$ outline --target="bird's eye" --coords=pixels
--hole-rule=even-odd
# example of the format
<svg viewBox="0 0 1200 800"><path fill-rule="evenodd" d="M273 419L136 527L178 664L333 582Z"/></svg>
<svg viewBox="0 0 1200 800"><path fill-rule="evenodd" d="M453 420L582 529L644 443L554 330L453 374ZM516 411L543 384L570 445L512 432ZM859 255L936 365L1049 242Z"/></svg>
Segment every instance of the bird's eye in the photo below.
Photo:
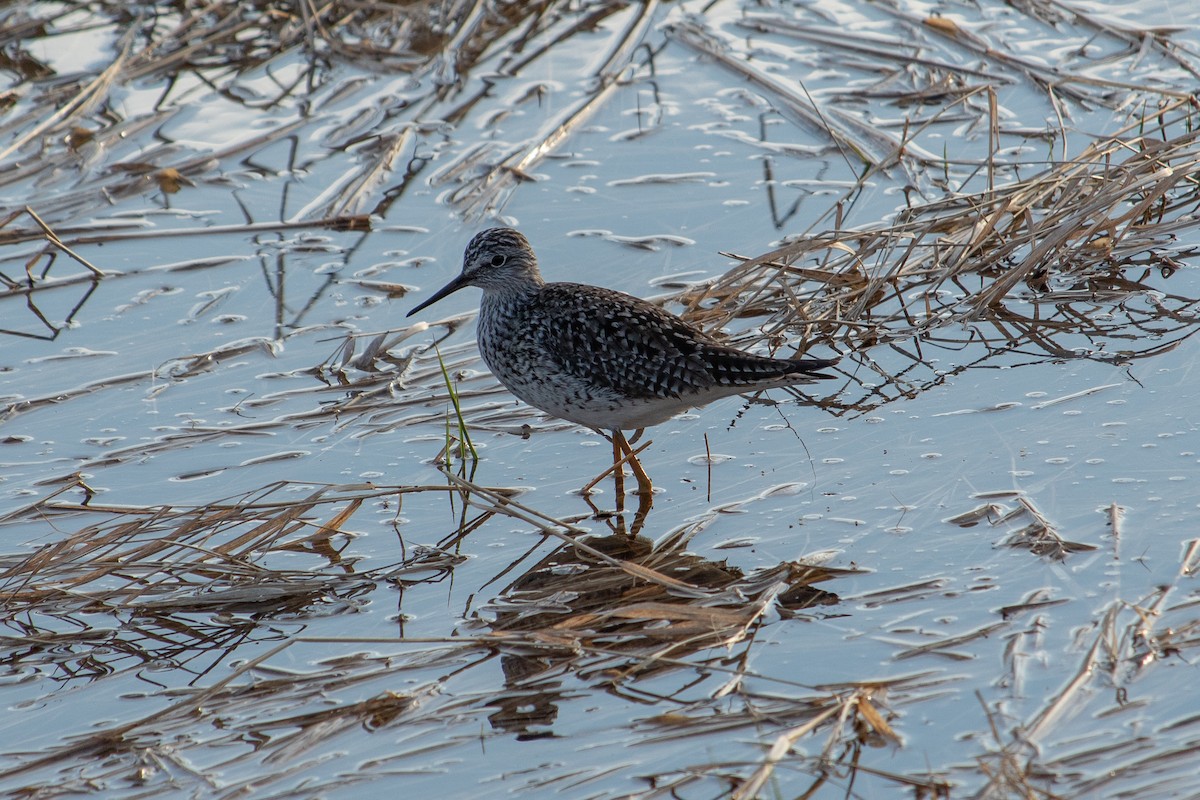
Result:
<svg viewBox="0 0 1200 800"><path fill-rule="evenodd" d="M491 266L495 267L499 267L504 265L507 261L507 257L503 255L498 254L493 256L490 261Z"/></svg>

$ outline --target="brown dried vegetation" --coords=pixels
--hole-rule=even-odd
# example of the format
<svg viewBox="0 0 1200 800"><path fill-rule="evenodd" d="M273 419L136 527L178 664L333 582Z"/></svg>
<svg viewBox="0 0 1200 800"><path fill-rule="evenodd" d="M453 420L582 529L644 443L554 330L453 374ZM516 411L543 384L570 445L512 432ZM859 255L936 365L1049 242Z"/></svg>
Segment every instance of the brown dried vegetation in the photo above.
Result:
<svg viewBox="0 0 1200 800"><path fill-rule="evenodd" d="M877 127L791 87L697 19L675 20L653 38L664 9L658 3L324 2L11 3L3 11L0 66L12 83L0 96L0 189L31 202L13 203L0 223L0 301L29 312L5 316L3 334L55 339L102 282L139 274L87 262L78 247L166 237L335 232L365 236L414 185L442 190L444 202L469 219L495 214L535 170L623 88L654 75L656 48L679 45L752 87L790 125L816 131L858 174L815 227L756 257L737 256L725 276L659 298L711 330L756 321L732 340L802 347L820 342L844 353L842 385L815 402L834 415L858 416L943 383L965 370L1084 359L1124 365L1172 350L1195 333L1200 299L1167 288L1194 251L1200 172L1196 99L1185 86L1132 84L1008 54L948 17L919 18L886 2L879 10L975 59L969 67L900 41L825 29L755 10L735 24L825 48L885 75L873 92L902 108L926 109L902 129ZM839 587L859 570L791 560L750 572L688 551L690 540L727 508L649 540L644 517L594 515L613 530L601 538L522 503L517 490L482 486L447 467L444 484L421 486L271 484L235 497L189 506L103 504L74 472L47 496L0 517L9 552L0 557L1 658L13 676L30 669L64 687L135 672L158 700L155 709L36 750L6 742L0 784L16 795L52 797L122 784L125 797L159 789L214 796L312 796L387 774L446 768L437 754L481 737L452 722L478 717L496 734L544 737L579 693L611 694L648 712L627 734L638 742L752 740L759 760L709 758L708 743L685 768L633 762L612 768L637 779L641 798L721 791L733 797L816 796L825 788L851 797L857 780L924 798L950 797L954 781L972 782L976 798L1099 796L1185 762L1196 745L1190 719L1161 722L1171 747L1150 736L1045 752L1056 724L1073 713L1124 714L1127 687L1157 665L1191 655L1200 627L1190 581L1200 562L1196 541L1186 542L1177 581L1140 600L1103 603L1088 631L1058 631L1044 610L1067 601L1045 590L998 609L994 621L957 630L889 629L886 659L972 662L987 639L1004 641L975 767L938 763L889 771L871 753L905 743L904 711L957 688L959 677L931 670L878 679L867 669L836 685L811 686L754 669L761 631L887 604L938 598L946 587L937 577L848 597ZM284 408L273 417L182 428L147 442L110 447L81 466L94 468L207 443L326 425L362 438L444 420L444 406L428 401L450 376L471 430L527 433L535 414L511 406L491 377L477 373L474 346L450 339L466 319L441 319L430 342L423 326L366 333L305 321L309 304L288 303L281 288L275 299L276 337L232 342L151 368L6 402L0 421L131 383L179 381L326 329L335 339L323 361L300 370L311 382L241 400L243 409ZM171 195L266 173L252 158L263 146L303 135L359 156L341 181L279 220L176 231L122 220L75 221L152 190ZM438 636L409 636L401 613L393 637L304 636L304 620L335 615L455 579L467 537L502 518L532 533L530 551L471 590L486 598ZM449 146L498 82L607 23L618 28L582 94L556 108L525 140ZM1108 107L1128 121L1077 152L1052 158L1032 177L1004 158L995 87L1019 82L1045 95L1065 128L1070 109ZM169 122L201 86L252 112L298 103L331 80L334 63L363 70L292 120L240 133L216 153L142 135ZM956 528L986 523L1005 532L996 542L1056 562L1097 556L1097 545L1072 541L1025 496L986 496L946 521ZM1172 45L1170 31L1129 31L1055 2L1020 3L1031 19L1081 28L1197 76L1190 52ZM27 45L93 26L113 30L110 64L93 72L60 76ZM1031 661L1051 634L1073 641L1080 660L1071 682L1042 697L1035 714L1008 719L1007 705L1025 697ZM974 163L953 162L917 142L921 130L961 114L987 137L988 154ZM910 202L888 222L845 225L872 179L899 174ZM354 526L369 513L391 514L402 556L394 563L360 565ZM456 522L437 545L409 547L403 504L451 504ZM406 77L423 92L362 103L350 116L330 111L374 73ZM348 748L385 729L395 738L352 775L319 768L331 745ZM609 768L593 765L531 777L525 790L574 791ZM135 85L160 87L163 97L148 114L124 117L114 92ZM163 274L205 269L239 257L212 256L152 267ZM354 277L357 287L394 298L408 287ZM38 298L72 288L79 290L56 316ZM763 136L765 181L786 147ZM1121 542L1122 509L1108 509L1113 560ZM288 168L302 173L318 156L297 147ZM939 355L967 351L973 358L942 370ZM649 134L664 123L654 108L638 121ZM450 435L437 459L452 468L456 449ZM1106 691L1113 699L1097 712L1087 704ZM478 688L496 664L502 683ZM781 228L794 216L770 201ZM1055 129L1021 134L1056 142Z"/></svg>

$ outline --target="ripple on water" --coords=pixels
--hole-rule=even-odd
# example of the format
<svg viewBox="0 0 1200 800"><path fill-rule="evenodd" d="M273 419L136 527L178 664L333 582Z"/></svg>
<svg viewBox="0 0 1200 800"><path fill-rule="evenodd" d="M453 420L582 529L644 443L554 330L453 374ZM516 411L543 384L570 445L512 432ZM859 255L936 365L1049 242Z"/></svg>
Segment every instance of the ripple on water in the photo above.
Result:
<svg viewBox="0 0 1200 800"><path fill-rule="evenodd" d="M736 456L714 453L705 453L692 456L686 460L690 464L700 466L712 465L734 460Z"/></svg>

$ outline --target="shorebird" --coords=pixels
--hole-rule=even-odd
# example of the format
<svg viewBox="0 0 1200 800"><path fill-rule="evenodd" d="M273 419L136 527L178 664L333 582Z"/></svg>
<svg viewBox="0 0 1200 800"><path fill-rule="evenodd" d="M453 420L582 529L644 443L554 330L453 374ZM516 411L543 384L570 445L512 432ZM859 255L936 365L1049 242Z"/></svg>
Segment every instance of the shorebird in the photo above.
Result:
<svg viewBox="0 0 1200 800"><path fill-rule="evenodd" d="M627 461L637 478L639 493L648 497L653 487L623 431L634 430L635 443L644 428L661 423L679 413L726 396L834 378L818 371L834 365L838 359L805 358L779 359L747 353L719 342L677 316L642 299L615 290L577 283L543 281L534 251L525 236L512 228L492 228L475 235L466 248L460 274L409 312L410 316L468 285L483 289L476 336L482 357L495 376L515 397L553 416L612 435L615 474L620 482L621 461Z"/></svg>

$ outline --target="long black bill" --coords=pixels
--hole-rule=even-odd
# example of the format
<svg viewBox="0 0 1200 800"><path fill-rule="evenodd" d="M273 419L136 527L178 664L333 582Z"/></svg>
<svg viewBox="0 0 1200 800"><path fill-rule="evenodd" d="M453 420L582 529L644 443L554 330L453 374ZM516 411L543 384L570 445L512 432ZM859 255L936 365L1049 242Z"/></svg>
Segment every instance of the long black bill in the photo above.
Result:
<svg viewBox="0 0 1200 800"><path fill-rule="evenodd" d="M433 294L432 296L419 304L406 314L406 317L410 317L425 308L469 284L464 275L460 273L459 275Z"/></svg>

